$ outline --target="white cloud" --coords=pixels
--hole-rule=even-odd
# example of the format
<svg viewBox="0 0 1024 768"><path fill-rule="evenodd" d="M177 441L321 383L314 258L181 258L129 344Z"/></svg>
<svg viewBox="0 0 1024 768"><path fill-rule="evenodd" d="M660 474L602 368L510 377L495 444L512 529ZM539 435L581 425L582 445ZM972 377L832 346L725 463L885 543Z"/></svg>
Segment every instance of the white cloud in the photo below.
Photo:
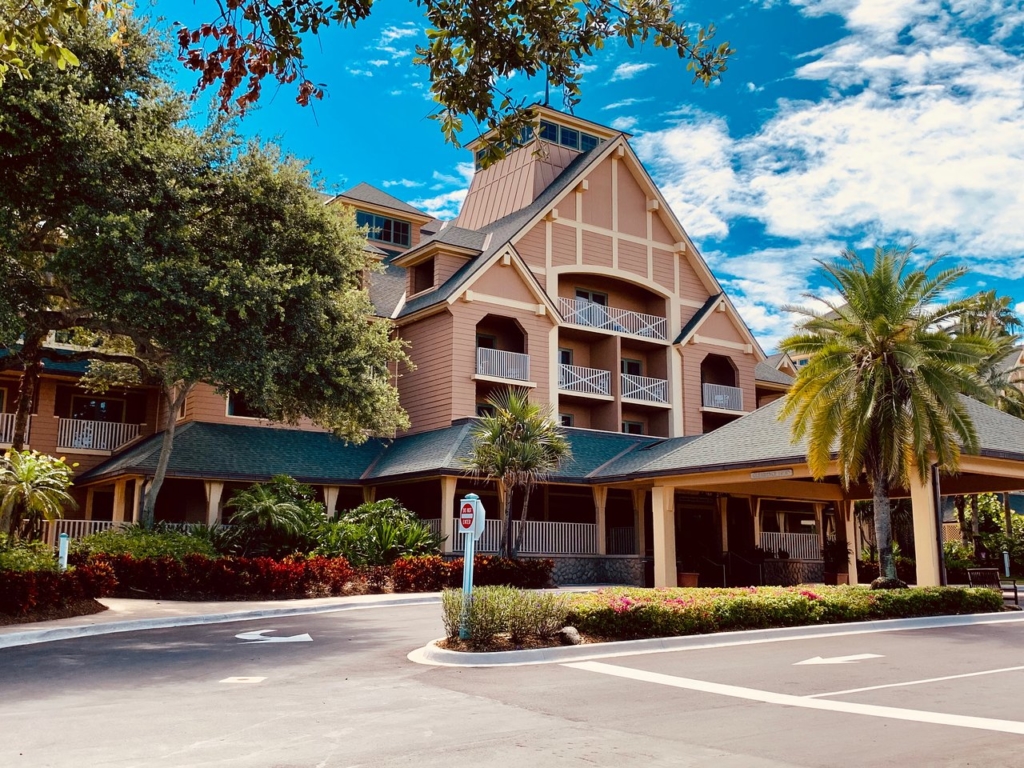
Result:
<svg viewBox="0 0 1024 768"><path fill-rule="evenodd" d="M432 177L437 183L431 186L431 190L437 191L454 186L458 188L449 190L432 197L410 201L410 204L437 218L450 219L456 216L467 193L475 171L474 164L471 162L457 163L454 173L442 173L434 170Z"/></svg>
<svg viewBox="0 0 1024 768"><path fill-rule="evenodd" d="M624 116L622 117L618 117L611 121L610 126L611 127L617 130L627 132L632 131L638 121L637 117Z"/></svg>
<svg viewBox="0 0 1024 768"><path fill-rule="evenodd" d="M390 60L384 59L376 59L367 61L370 66L379 67L386 66L390 64Z"/></svg>
<svg viewBox="0 0 1024 768"><path fill-rule="evenodd" d="M648 102L653 100L653 97L648 97L646 98L628 98L608 104L602 107L602 110L609 110L631 106L640 103Z"/></svg>
<svg viewBox="0 0 1024 768"><path fill-rule="evenodd" d="M374 73L372 71L355 68L348 68L348 73L354 76L373 77Z"/></svg>
<svg viewBox="0 0 1024 768"><path fill-rule="evenodd" d="M633 79L636 75L653 67L654 63L623 63L616 67L608 82L613 82Z"/></svg>
<svg viewBox="0 0 1024 768"><path fill-rule="evenodd" d="M387 45L399 39L415 36L420 32L415 26L388 26L383 29L380 36L380 41L382 45Z"/></svg>
<svg viewBox="0 0 1024 768"><path fill-rule="evenodd" d="M1024 317L1024 302L1020 302L1015 305L1014 310L1015 314L1019 317Z"/></svg>
<svg viewBox="0 0 1024 768"><path fill-rule="evenodd" d="M386 188L395 187L414 188L423 186L423 182L415 181L403 178L398 180L387 180L382 182L382 185Z"/></svg>
<svg viewBox="0 0 1024 768"><path fill-rule="evenodd" d="M593 72L597 70L599 66L592 64L580 64L576 70L581 74L588 74Z"/></svg>

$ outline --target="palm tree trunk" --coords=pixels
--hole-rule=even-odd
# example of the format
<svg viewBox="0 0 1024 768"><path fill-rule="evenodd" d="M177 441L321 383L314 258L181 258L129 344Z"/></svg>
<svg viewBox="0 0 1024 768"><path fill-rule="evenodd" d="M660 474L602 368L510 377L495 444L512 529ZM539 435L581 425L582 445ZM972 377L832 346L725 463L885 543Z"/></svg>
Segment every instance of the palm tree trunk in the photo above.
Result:
<svg viewBox="0 0 1024 768"><path fill-rule="evenodd" d="M512 558L513 543L512 538L512 520L511 516L512 500L514 487L508 487L503 495L504 509L503 511L505 524L503 534L502 556Z"/></svg>
<svg viewBox="0 0 1024 768"><path fill-rule="evenodd" d="M520 526L517 534L512 552L513 558L518 557L525 531L525 524L528 514L528 508L530 496L532 492L532 484L529 484L524 487L523 494L522 509L520 517Z"/></svg>
<svg viewBox="0 0 1024 768"><path fill-rule="evenodd" d="M972 540L974 556L977 560L981 543L980 534L980 515L979 510L978 495L976 494L971 496L971 507L972 519L971 524Z"/></svg>
<svg viewBox="0 0 1024 768"><path fill-rule="evenodd" d="M152 527L155 520L155 505L160 489L165 478L172 451L178 413L193 384L180 386L177 392L171 387L165 385L162 389L162 394L167 413L159 457L152 482L148 490L145 494L143 506L140 516L140 524L145 527Z"/></svg>
<svg viewBox="0 0 1024 768"><path fill-rule="evenodd" d="M954 497L954 504L956 508L961 537L961 541L965 540L967 536L968 530L965 511L966 507L966 497L962 495L958 495Z"/></svg>
<svg viewBox="0 0 1024 768"><path fill-rule="evenodd" d="M896 569L892 551L892 540L891 507L889 496L888 480L881 473L877 473L872 484L875 537L879 555L879 576L886 578L896 578Z"/></svg>

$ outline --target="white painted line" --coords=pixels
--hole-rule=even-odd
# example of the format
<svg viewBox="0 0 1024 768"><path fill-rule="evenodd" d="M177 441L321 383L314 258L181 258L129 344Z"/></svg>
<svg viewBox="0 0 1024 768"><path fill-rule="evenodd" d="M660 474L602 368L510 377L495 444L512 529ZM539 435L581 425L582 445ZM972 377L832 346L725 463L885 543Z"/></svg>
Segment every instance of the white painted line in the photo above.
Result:
<svg viewBox="0 0 1024 768"><path fill-rule="evenodd" d="M912 681L879 685L810 695L806 698L815 698L836 696L883 689L917 685L956 679L973 677L1024 670L1024 666L1012 667L931 678Z"/></svg>
<svg viewBox="0 0 1024 768"><path fill-rule="evenodd" d="M835 657L822 657L818 656L795 663L792 665L822 665L855 663L864 660L879 658L884 658L883 655L869 653Z"/></svg>
<svg viewBox="0 0 1024 768"><path fill-rule="evenodd" d="M240 684L254 684L262 682L268 678L264 677L259 677L251 676L247 677L241 676L230 677L220 680L219 683Z"/></svg>
<svg viewBox="0 0 1024 768"><path fill-rule="evenodd" d="M567 663L563 666L622 678L771 704L931 724L960 727L1024 735L1024 722L984 718L839 701L834 701L797 696L673 676L596 662Z"/></svg>

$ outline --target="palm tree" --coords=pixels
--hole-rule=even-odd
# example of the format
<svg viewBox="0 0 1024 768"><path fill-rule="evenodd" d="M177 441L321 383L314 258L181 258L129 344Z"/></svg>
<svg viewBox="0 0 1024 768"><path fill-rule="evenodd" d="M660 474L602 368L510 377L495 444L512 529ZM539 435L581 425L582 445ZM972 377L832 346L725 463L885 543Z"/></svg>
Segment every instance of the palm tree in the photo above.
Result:
<svg viewBox="0 0 1024 768"><path fill-rule="evenodd" d="M307 532L309 522L300 505L293 500L281 496L273 484L258 484L237 493L224 505L232 510L233 537L236 544L240 546L242 555L269 553L280 554L295 540Z"/></svg>
<svg viewBox="0 0 1024 768"><path fill-rule="evenodd" d="M790 354L811 355L786 398L779 418L793 418L793 438L808 438L808 467L817 479L825 477L835 454L844 488L864 476L872 491L876 540L879 550L880 576L895 578L889 490L908 487L912 470L925 482L933 458L942 470L956 472L961 450L971 453L977 451L977 435L959 393L982 397L985 388L976 368L992 346L976 334L951 334L949 327L964 309L964 302L940 303L944 292L966 272L962 269L947 269L930 278L925 270L910 268L911 249L876 249L870 268L853 250L845 250L837 261L819 262L830 286L841 297L834 302L809 293L808 297L829 307L828 314L801 307L786 307L808 318L779 347Z"/></svg>
<svg viewBox="0 0 1024 768"><path fill-rule="evenodd" d="M24 451L10 450L0 460L0 531L6 530L12 537L22 533L23 522L27 524L29 532L34 531L41 520L51 521L61 517L65 508L74 509L78 506L67 490L71 484L73 473L71 468L62 460L34 451Z"/></svg>
<svg viewBox="0 0 1024 768"><path fill-rule="evenodd" d="M1012 298L1006 296L1000 297L993 290L980 293L965 300L965 307L952 328L953 333L980 336L990 341L993 347L983 358L979 365L979 373L986 384L988 391L985 401L998 409L1020 418L1024 418L1024 390L1020 385L1019 380L1024 372L1017 364L1021 351L1019 344L1021 337L1017 332L1023 325L1011 307Z"/></svg>
<svg viewBox="0 0 1024 768"><path fill-rule="evenodd" d="M522 495L521 520L525 520L531 493L537 483L571 457L571 449L563 430L552 419L550 411L529 400L527 390L519 388L510 388L492 395L487 401L494 413L481 418L472 428L472 452L464 463L469 474L496 481L500 502L504 511L503 553L510 558L515 555L512 538L512 495L518 489Z"/></svg>

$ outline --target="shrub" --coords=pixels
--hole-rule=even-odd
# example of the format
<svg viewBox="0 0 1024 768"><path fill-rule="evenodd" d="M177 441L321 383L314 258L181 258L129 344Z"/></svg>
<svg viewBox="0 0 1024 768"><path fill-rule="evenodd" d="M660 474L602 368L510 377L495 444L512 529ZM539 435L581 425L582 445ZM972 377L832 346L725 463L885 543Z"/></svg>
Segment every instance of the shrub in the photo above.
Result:
<svg viewBox="0 0 1024 768"><path fill-rule="evenodd" d="M442 539L430 529L424 521L393 499L386 499L365 504L341 514L337 520L323 522L312 532L317 544L314 553L326 556L341 556L360 567L388 566L402 557L433 554L438 553Z"/></svg>
<svg viewBox="0 0 1024 768"><path fill-rule="evenodd" d="M56 571L58 566L56 556L52 548L39 541L31 542L19 541L0 533L0 571Z"/></svg>
<svg viewBox="0 0 1024 768"><path fill-rule="evenodd" d="M847 622L868 620L1000 611L1003 607L1001 595L994 590L935 587L872 591L863 587L829 587L816 585L812 587L772 587L724 589L674 589L652 590L620 588L570 596L567 622L584 633L614 639L633 639L709 633L725 631Z"/></svg>
<svg viewBox="0 0 1024 768"><path fill-rule="evenodd" d="M475 587L467 616L468 642L475 647L488 646L498 634L507 634L513 644L518 645L531 638L550 638L564 626L568 609L567 596L551 593L541 593L500 586ZM447 637L454 640L459 636L463 599L462 589L447 589L442 594L443 619Z"/></svg>
<svg viewBox="0 0 1024 768"><path fill-rule="evenodd" d="M395 561L390 571L395 592L413 592L434 591L462 586L463 559L446 560L439 556L409 557ZM554 562L548 559L511 559L480 555L474 557L474 586L506 586L527 589L539 589L550 585Z"/></svg>
<svg viewBox="0 0 1024 768"><path fill-rule="evenodd" d="M277 475L269 483L257 484L236 494L225 506L233 510L232 518L231 549L235 553L247 556L281 556L296 552L309 552L315 545L313 531L324 519L325 511L323 505L314 501L313 489L285 475Z"/></svg>
<svg viewBox="0 0 1024 768"><path fill-rule="evenodd" d="M94 599L112 593L116 585L113 573L109 566L102 564L94 564L76 567L64 572L48 570L0 571L0 614L21 616L33 611L60 608L75 600Z"/></svg>
<svg viewBox="0 0 1024 768"><path fill-rule="evenodd" d="M115 555L125 554L140 558L150 558L169 557L179 560L189 555L217 556L217 551L209 540L176 530L161 528L149 529L136 525L115 529L111 529L93 534L71 543L70 550L76 557L74 562L80 562L92 555L100 554Z"/></svg>
<svg viewBox="0 0 1024 768"><path fill-rule="evenodd" d="M116 595L131 597L145 596L167 599L248 598L283 598L324 596L341 594L347 584L355 578L355 572L343 558L295 557L276 560L269 558L212 558L202 554L189 554L179 559L172 557L138 558L128 554L99 555L90 557L89 564L105 563L112 569L117 580Z"/></svg>

